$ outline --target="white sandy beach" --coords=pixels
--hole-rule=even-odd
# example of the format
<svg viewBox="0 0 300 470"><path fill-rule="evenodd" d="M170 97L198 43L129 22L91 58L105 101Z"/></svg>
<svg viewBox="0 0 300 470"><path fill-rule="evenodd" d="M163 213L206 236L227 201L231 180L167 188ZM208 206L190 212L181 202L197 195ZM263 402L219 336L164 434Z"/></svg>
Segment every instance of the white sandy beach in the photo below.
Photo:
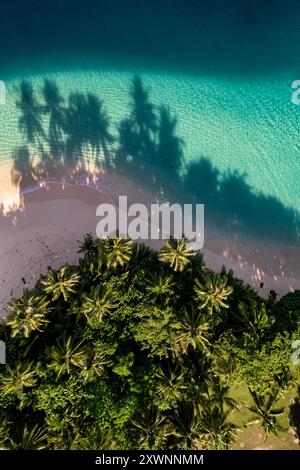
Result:
<svg viewBox="0 0 300 470"><path fill-rule="evenodd" d="M20 194L20 187L11 185L11 163L2 163L0 167L0 201L3 209L0 218L0 316L8 312L6 305L10 298L20 296L24 288L32 288L41 274L46 272L48 265L57 268L65 263L75 263L78 259L78 242L86 232L91 232L94 236L98 219L96 215L96 207L103 202L117 203L119 195L127 195L129 204L136 202L149 204L155 200L150 193L132 181L114 171L101 170L101 174L97 176L97 184L93 179L87 180L85 175L67 178L56 174L51 181L45 182L40 188ZM234 270L234 274L252 285L263 295L267 296L270 290L274 289L279 295L300 287L300 250L293 247L275 245L250 241L242 241L237 237L225 236L205 226L205 241L203 251L206 264L217 271L223 265ZM153 248L160 247L160 241L147 241Z"/></svg>

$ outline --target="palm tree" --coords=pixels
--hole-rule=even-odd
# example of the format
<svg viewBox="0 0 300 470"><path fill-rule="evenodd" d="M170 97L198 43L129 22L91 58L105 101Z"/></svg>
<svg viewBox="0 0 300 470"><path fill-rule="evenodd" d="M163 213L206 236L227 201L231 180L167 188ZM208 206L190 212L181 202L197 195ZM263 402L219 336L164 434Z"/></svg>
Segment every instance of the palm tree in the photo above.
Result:
<svg viewBox="0 0 300 470"><path fill-rule="evenodd" d="M81 433L78 433L71 445L71 450L86 450L84 451L93 450L108 450L116 448L116 444L113 437L113 433L111 429L107 428L103 430L99 429L99 426L94 426L93 429L89 428L88 437L82 437Z"/></svg>
<svg viewBox="0 0 300 470"><path fill-rule="evenodd" d="M183 315L179 322L172 325L178 330L175 339L175 350L184 354L187 352L190 346L194 349L200 349L206 351L210 345L209 338L208 340L210 326L205 317L204 313L195 308L192 303L188 308L184 307Z"/></svg>
<svg viewBox="0 0 300 470"><path fill-rule="evenodd" d="M85 383L90 382L94 380L103 375L106 366L108 366L111 362L104 351L90 348L87 352L87 360L86 365L81 371L81 375Z"/></svg>
<svg viewBox="0 0 300 470"><path fill-rule="evenodd" d="M93 238L91 234L92 233L87 233L84 237L82 242L80 242L79 247L78 253L82 253L87 260L94 259L99 256L99 254L98 247L96 242Z"/></svg>
<svg viewBox="0 0 300 470"><path fill-rule="evenodd" d="M42 450L50 448L48 443L46 430L38 424L33 425L29 428L27 424L22 424L16 423L12 426L10 426L9 431L6 438L4 442L5 449L10 450Z"/></svg>
<svg viewBox="0 0 300 470"><path fill-rule="evenodd" d="M138 267L145 262L145 260L149 261L150 260L156 260L156 253L148 246L142 243L137 243L133 245L133 262L136 267Z"/></svg>
<svg viewBox="0 0 300 470"><path fill-rule="evenodd" d="M185 371L181 367L177 366L174 367L172 364L168 364L165 368L162 364L158 371L155 375L156 381L157 405L161 410L166 410L172 407L176 402L181 400L186 389L187 389L187 385L185 383Z"/></svg>
<svg viewBox="0 0 300 470"><path fill-rule="evenodd" d="M108 314L117 308L119 304L116 299L116 294L113 293L111 288L108 288L103 285L99 285L92 288L90 294L84 296L82 305L78 312L84 315L89 325L94 328L98 328L103 320L104 315Z"/></svg>
<svg viewBox="0 0 300 470"><path fill-rule="evenodd" d="M82 370L87 367L87 350L84 345L84 341L77 342L76 339L71 336L67 336L64 334L62 338L57 345L50 348L49 354L51 361L49 368L55 371L58 379L62 375L66 374L70 375L73 368L77 367Z"/></svg>
<svg viewBox="0 0 300 470"><path fill-rule="evenodd" d="M227 278L211 272L208 272L206 276L204 283L197 279L196 278L194 290L196 294L196 300L199 304L201 309L207 309L210 314L213 314L214 312L218 312L222 309L227 309L229 306L227 300L230 295L233 291L232 287L227 284Z"/></svg>
<svg viewBox="0 0 300 470"><path fill-rule="evenodd" d="M172 295L175 284L173 277L171 275L167 275L161 272L153 272L155 273L150 273L150 277L148 283L150 284L146 288L148 292L150 292L155 298L168 297Z"/></svg>
<svg viewBox="0 0 300 470"><path fill-rule="evenodd" d="M175 447L184 450L201 450L203 442L202 441L201 429L199 421L199 417L195 406L191 403L184 402L180 402L176 408L176 411L173 415L172 419L172 423L174 426L173 434L175 437Z"/></svg>
<svg viewBox="0 0 300 470"><path fill-rule="evenodd" d="M12 425L12 422L10 418L9 417L1 416L0 433L0 447L1 449L5 449L5 445L8 438L9 432Z"/></svg>
<svg viewBox="0 0 300 470"><path fill-rule="evenodd" d="M225 405L230 409L234 409L236 406L236 402L233 398L229 396L230 387L221 380L219 376L210 376L207 380L208 387L206 391L206 396L210 401L222 404L222 406Z"/></svg>
<svg viewBox="0 0 300 470"><path fill-rule="evenodd" d="M252 300L249 305L241 302L238 305L237 312L235 316L241 324L243 328L248 329L252 333L259 339L266 329L270 327L275 321L274 317L269 316L267 311L266 306L263 302L259 302Z"/></svg>
<svg viewBox="0 0 300 470"><path fill-rule="evenodd" d="M229 417L236 408L236 401L228 395L230 388L222 382L218 376L207 376L205 379L206 385L206 389L204 393L199 392L195 398L195 407L199 420L199 426L202 442L205 448L218 450L221 449L227 449L233 441L236 429L235 425L229 421Z"/></svg>
<svg viewBox="0 0 300 470"><path fill-rule="evenodd" d="M197 406L199 418L199 426L201 430L200 432L203 444L208 449L220 450L223 449L228 449L234 440L236 433L237 426L228 420L233 410L229 409L225 410L222 403L212 400L208 400Z"/></svg>
<svg viewBox="0 0 300 470"><path fill-rule="evenodd" d="M15 395L21 400L23 400L23 393L25 388L31 388L35 386L37 382L37 377L36 373L32 368L32 363L28 364L23 364L19 363L12 369L8 364L6 367L6 371L0 377L0 390L3 395Z"/></svg>
<svg viewBox="0 0 300 470"><path fill-rule="evenodd" d="M57 271L50 269L47 275L46 279L42 280L41 283L44 287L45 292L52 295L52 300L54 301L59 299L61 294L66 302L71 294L76 292L76 287L80 279L79 275L75 273L71 273L68 266L64 266L64 267Z"/></svg>
<svg viewBox="0 0 300 470"><path fill-rule="evenodd" d="M189 258L196 255L196 253L187 247L187 241L184 236L180 240L176 240L172 238L165 240L164 245L159 254L159 259L163 262L168 263L173 270L181 272L186 268L190 261Z"/></svg>
<svg viewBox="0 0 300 470"><path fill-rule="evenodd" d="M248 303L253 300L257 300L258 296L256 292L252 288L249 284L245 284L243 280L234 277L234 273L232 269L227 270L224 264L221 269L220 274L222 277L226 277L229 285L231 285L234 291L234 295L232 300L234 304L236 301L244 303Z"/></svg>
<svg viewBox="0 0 300 470"><path fill-rule="evenodd" d="M27 339L32 331L43 331L43 327L50 321L45 318L48 310L49 301L43 296L38 298L39 297L25 295L22 299L14 300L9 303L9 307L13 313L11 317L6 318L6 324L9 325L12 331L12 337L13 337L20 333L23 334Z"/></svg>
<svg viewBox="0 0 300 470"><path fill-rule="evenodd" d="M136 417L131 421L134 427L138 430L139 434L138 440L139 448L142 449L157 450L165 448L168 438L172 432L172 428L166 417L162 415L161 411L155 406L153 406L144 410Z"/></svg>
<svg viewBox="0 0 300 470"><path fill-rule="evenodd" d="M197 350L195 355L190 348L189 354L185 355L183 359L188 371L187 375L189 383L191 384L188 391L190 400L194 403L202 402L203 397L207 393L210 380L211 376L213 373L211 366L211 359L207 352L203 350Z"/></svg>
<svg viewBox="0 0 300 470"><path fill-rule="evenodd" d="M249 410L257 416L257 420L260 424L265 433L265 439L267 439L270 434L276 435L281 428L277 420L278 416L282 415L284 411L284 407L279 408L275 408L275 404L279 401L279 389L272 389L265 395L260 395L254 391L249 388L249 391L254 402L254 405L247 407ZM248 423L249 425L253 423Z"/></svg>
<svg viewBox="0 0 300 470"><path fill-rule="evenodd" d="M115 269L119 266L123 267L125 265L130 261L133 251L133 242L128 238L121 238L118 233L117 233L115 238L106 237L102 240L101 244L102 254L105 260L108 269Z"/></svg>
<svg viewBox="0 0 300 470"><path fill-rule="evenodd" d="M83 259L79 259L79 267L78 271L80 275L81 279L81 285L83 292L89 287L91 283L101 276L105 272L102 270L103 264L103 260L100 255L99 248L99 240L94 240L91 234L89 232L84 238L83 242L80 243L78 253L82 253L85 257Z"/></svg>

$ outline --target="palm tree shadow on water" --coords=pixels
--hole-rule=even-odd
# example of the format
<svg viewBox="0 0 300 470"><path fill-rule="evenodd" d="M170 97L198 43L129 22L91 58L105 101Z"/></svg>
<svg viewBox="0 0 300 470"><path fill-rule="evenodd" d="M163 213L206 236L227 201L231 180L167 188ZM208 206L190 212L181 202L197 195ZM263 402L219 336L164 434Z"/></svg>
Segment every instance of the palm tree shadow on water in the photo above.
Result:
<svg viewBox="0 0 300 470"><path fill-rule="evenodd" d="M158 198L176 202L205 204L206 221L217 224L216 226L250 236L293 244L298 244L298 231L300 224L299 213L292 208L287 207L274 197L255 192L247 182L247 175L234 171L222 172L205 156L199 156L198 160L186 163L184 157L184 142L177 134L177 120L167 105L158 107L150 102L149 93L139 76L133 76L129 96L128 115L113 129L104 103L99 97L91 93L72 92L67 99L62 96L57 84L53 81L45 78L39 100L30 82L24 80L20 85L16 106L20 111L19 128L24 138L24 145L14 150L14 164L12 172L12 183L22 191L60 172L70 181L78 181L78 175L99 185L103 176L102 167L120 172L150 189ZM87 161L95 162L95 168L91 174L86 166ZM34 156L38 154L39 159L36 164Z"/></svg>

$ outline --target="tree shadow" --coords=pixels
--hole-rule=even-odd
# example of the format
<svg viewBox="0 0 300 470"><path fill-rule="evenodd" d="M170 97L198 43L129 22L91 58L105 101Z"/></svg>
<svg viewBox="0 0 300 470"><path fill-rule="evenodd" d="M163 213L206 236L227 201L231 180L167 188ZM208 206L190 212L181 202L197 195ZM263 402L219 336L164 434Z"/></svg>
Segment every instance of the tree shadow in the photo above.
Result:
<svg viewBox="0 0 300 470"><path fill-rule="evenodd" d="M35 173L35 169L31 155L28 146L24 146L17 148L14 154L14 165L11 172L11 179L14 186L20 188L29 188L33 186L36 182Z"/></svg>
<svg viewBox="0 0 300 470"><path fill-rule="evenodd" d="M103 167L114 169L125 174L149 188L158 197L172 201L202 203L206 206L206 220L232 232L294 244L298 244L299 213L292 208L286 207L275 197L255 192L247 181L247 175L234 171L222 172L205 156L186 164L184 158L184 142L177 134L177 119L165 105L157 107L151 102L149 92L144 86L140 77L134 75L129 96L128 115L113 129L103 101L91 93L72 92L67 99L63 98L56 83L47 79L44 83L41 95L42 99L38 100L31 84L25 81L21 82L17 106L20 112L19 127L24 137L24 145L15 151L12 181L14 185L19 185L21 191L28 186L62 171L75 180L79 173L97 184L97 170ZM90 174L84 167L88 160L95 164L94 174ZM39 161L36 165L32 154L39 152Z"/></svg>
<svg viewBox="0 0 300 470"><path fill-rule="evenodd" d="M217 207L219 200L218 194L220 182L220 172L207 157L202 156L196 161L191 162L188 166L184 179L184 185L186 193L190 196L190 201L196 204L197 200L203 202L208 208L211 206Z"/></svg>
<svg viewBox="0 0 300 470"><path fill-rule="evenodd" d="M110 167L111 161L111 146L114 140L112 135L109 130L110 122L101 100L93 94L73 93L69 97L68 106L65 111L65 118L63 128L66 138L66 157L68 162L79 163L83 159L87 149L89 149L91 155L99 165L101 162L101 153L103 157L103 164Z"/></svg>
<svg viewBox="0 0 300 470"><path fill-rule="evenodd" d="M297 244L300 224L299 213L292 208L285 207L276 197L255 192L247 181L247 175L234 170L223 173L206 157L201 157L196 161L188 165L186 174L183 181L185 191L193 202L201 202L205 204L207 220L221 224L224 229L234 230L234 232L271 240L284 241L291 244Z"/></svg>
<svg viewBox="0 0 300 470"><path fill-rule="evenodd" d="M49 153L52 159L56 162L63 162L63 157L65 149L64 134L63 130L65 126L65 120L66 118L65 114L64 99L60 94L59 90L55 82L45 79L42 94L44 101L44 105L41 105L42 114L48 119L48 125L47 140L49 147Z"/></svg>
<svg viewBox="0 0 300 470"><path fill-rule="evenodd" d="M155 164L156 160L156 145L158 125L158 121L154 106L150 101L148 92L143 86L141 79L135 75L130 92L130 101L129 106L130 112L128 117L121 121L118 130L118 141L119 143L116 154L116 164L126 171L132 171L136 170L141 173L145 173L151 163Z"/></svg>
<svg viewBox="0 0 300 470"><path fill-rule="evenodd" d="M294 210L287 208L275 197L254 192L246 180L246 174L241 174L235 171L227 173L223 176L220 188L220 204L222 212L227 215L228 219L234 216L236 223L247 231L251 235L255 235L261 237L273 237L295 243L297 240L299 221L299 216Z"/></svg>
<svg viewBox="0 0 300 470"><path fill-rule="evenodd" d="M16 105L20 112L19 123L19 128L26 140L30 144L38 144L39 150L42 150L42 144L46 137L43 127L42 122L42 108L36 99L32 85L27 81L23 80L20 86L20 96L16 103Z"/></svg>
<svg viewBox="0 0 300 470"><path fill-rule="evenodd" d="M130 92L129 116L121 121L118 127L118 133L117 146L114 163L114 167L146 182L151 186L151 190L160 195L169 194L172 187L181 188L180 171L183 164L183 140L176 135L177 119L172 115L167 107L163 106L157 108L150 102L149 91L145 89L140 77L134 76Z"/></svg>

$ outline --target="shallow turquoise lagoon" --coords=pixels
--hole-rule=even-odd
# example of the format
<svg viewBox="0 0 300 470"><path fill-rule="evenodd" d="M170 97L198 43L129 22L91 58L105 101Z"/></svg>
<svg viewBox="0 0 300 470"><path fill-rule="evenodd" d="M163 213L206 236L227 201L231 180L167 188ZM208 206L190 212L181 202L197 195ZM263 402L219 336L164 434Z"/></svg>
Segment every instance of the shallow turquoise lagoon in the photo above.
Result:
<svg viewBox="0 0 300 470"><path fill-rule="evenodd" d="M300 210L300 106L293 105L291 82L298 77L292 73L273 76L215 78L206 76L164 72L130 68L126 69L104 66L96 69L76 70L64 70L57 72L31 73L27 71L6 79L7 93L7 104L0 106L0 153L1 161L11 159L16 148L24 142L18 126L19 111L16 107L20 82L26 80L31 83L39 99L45 78L55 81L65 100L70 92L90 93L94 94L104 101L106 111L111 120L111 129L113 133L121 119L128 115L129 101L129 92L133 76L137 72L149 94L150 101L156 106L166 105L177 120L176 135L183 139L184 158L186 163L205 155L221 172L236 171L246 175L246 180L254 191L274 196L285 205Z"/></svg>
<svg viewBox="0 0 300 470"><path fill-rule="evenodd" d="M7 103L0 106L0 160L11 160L17 153L19 167L26 152L17 152L21 146L28 145L19 128L20 109L15 105L20 99L20 83L25 79L33 88L38 101L42 101L42 89L46 78L55 83L67 104L69 93L90 94L103 100L110 122L110 131L116 135L119 124L131 112L129 91L135 75L139 76L145 89L149 90L149 99L156 107L165 106L178 121L175 130L171 118L165 120L171 150L175 151L181 138L185 165L179 168L178 160L167 168L175 178L176 185L190 191L195 199L222 215L221 225L237 232L241 229L246 233L280 237L283 231L289 244L300 241L300 106L292 103L292 82L300 78L300 1L224 0L92 0L35 1L8 0L1 3L0 54L0 80L5 80L7 88ZM141 179L150 172L153 159L144 153L143 158L148 158L147 169L140 173ZM31 151L40 151L39 144L31 146ZM77 134L72 128L73 145ZM142 164L135 155L134 163ZM169 152L163 149L167 161Z"/></svg>

